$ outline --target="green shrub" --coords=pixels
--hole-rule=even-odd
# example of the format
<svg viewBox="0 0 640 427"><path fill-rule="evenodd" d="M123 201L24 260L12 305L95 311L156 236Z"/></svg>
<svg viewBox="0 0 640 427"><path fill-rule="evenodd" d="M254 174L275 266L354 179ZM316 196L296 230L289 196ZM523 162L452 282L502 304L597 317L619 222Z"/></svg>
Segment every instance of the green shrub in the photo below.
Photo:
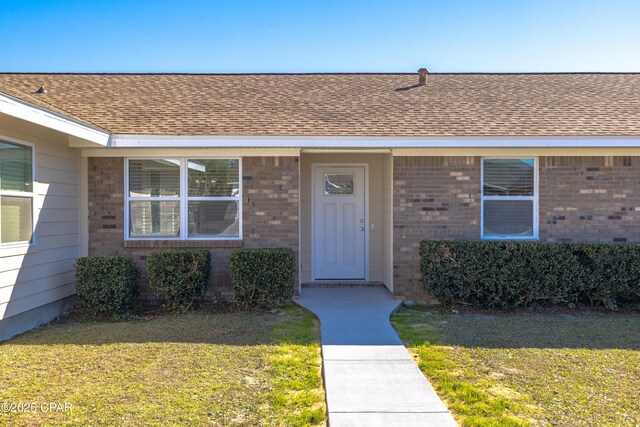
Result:
<svg viewBox="0 0 640 427"><path fill-rule="evenodd" d="M573 243L569 244L514 241L423 241L420 248L422 281L424 289L446 304L460 303L485 308L514 308L537 304L546 305L585 302L592 306L604 306L612 310L621 305L640 304L640 244Z"/></svg>
<svg viewBox="0 0 640 427"><path fill-rule="evenodd" d="M583 270L581 293L591 306L602 305L613 310L621 303L631 303L635 301L640 293L640 245L632 244L599 244L577 243L571 245L572 252L579 262Z"/></svg>
<svg viewBox="0 0 640 427"><path fill-rule="evenodd" d="M124 312L137 292L137 268L131 258L122 256L90 256L77 259L75 267L76 284L80 305L95 315L104 314L116 314Z"/></svg>
<svg viewBox="0 0 640 427"><path fill-rule="evenodd" d="M271 248L262 249L241 249L234 252L231 256L231 276L235 294L235 304L240 308L245 309L279 304L291 299L294 289L296 265L295 253L291 249Z"/></svg>
<svg viewBox="0 0 640 427"><path fill-rule="evenodd" d="M425 290L446 304L459 303L471 304L476 307L495 308L525 307L534 304L549 304L572 303L578 299L578 293L572 282L581 275L580 266L565 244L512 241L498 242L476 241L423 241L420 248L422 280Z"/></svg>
<svg viewBox="0 0 640 427"><path fill-rule="evenodd" d="M152 289L163 301L165 308L172 310L185 311L189 309L196 299L203 297L206 292L210 270L210 252L206 250L173 249L156 251L149 254L147 261L147 267L149 284Z"/></svg>

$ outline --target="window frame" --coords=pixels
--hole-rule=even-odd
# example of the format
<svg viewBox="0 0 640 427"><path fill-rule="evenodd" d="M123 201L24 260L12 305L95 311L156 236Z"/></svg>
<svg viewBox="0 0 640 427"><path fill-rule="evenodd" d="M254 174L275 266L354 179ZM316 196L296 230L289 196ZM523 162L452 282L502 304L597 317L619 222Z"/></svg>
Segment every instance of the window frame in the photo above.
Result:
<svg viewBox="0 0 640 427"><path fill-rule="evenodd" d="M151 240L186 241L241 241L243 234L243 217L242 212L243 200L242 157L233 156L227 157L213 156L168 156L129 157L125 158L125 194L124 237L126 241L147 241ZM179 160L179 165L180 193L178 197L169 196L149 197L130 197L129 178L129 160L158 160L160 159ZM188 160L238 160L238 196L209 197L189 196L188 191ZM221 236L189 237L188 228L188 201L238 201L238 237ZM156 237L152 236L130 237L130 201L148 201L150 200L159 201L170 201L179 202L180 222L179 220L180 232L177 237L164 236Z"/></svg>
<svg viewBox="0 0 640 427"><path fill-rule="evenodd" d="M0 189L0 197L5 196L23 197L31 199L31 208L32 232L30 241L26 241L6 243L0 242L0 257L5 256L9 256L18 254L11 251L17 248L33 248L36 244L36 224L38 207L36 205L37 194L36 187L37 182L36 171L36 153L35 144L2 135L0 135L0 141L4 141L11 144L28 147L31 149L31 184L32 192L27 192L4 190Z"/></svg>
<svg viewBox="0 0 640 427"><path fill-rule="evenodd" d="M539 236L539 226L538 207L539 191L538 186L539 180L538 176L539 170L538 163L538 156L491 156L481 158L480 171L480 206L481 210L480 225L480 235L482 240L538 240ZM533 160L534 175L533 190L533 196L484 196L484 166L485 160L492 160L494 159L509 159L522 160L529 159ZM514 235L490 235L488 236L484 234L484 208L485 202L490 200L499 201L506 201L513 200L518 201L531 200L533 205L532 228L532 236Z"/></svg>

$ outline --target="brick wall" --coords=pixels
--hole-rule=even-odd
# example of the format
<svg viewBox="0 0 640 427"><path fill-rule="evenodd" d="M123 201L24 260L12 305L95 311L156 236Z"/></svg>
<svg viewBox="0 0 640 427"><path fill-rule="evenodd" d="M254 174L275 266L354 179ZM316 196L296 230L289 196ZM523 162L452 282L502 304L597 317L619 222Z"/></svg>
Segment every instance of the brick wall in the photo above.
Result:
<svg viewBox="0 0 640 427"><path fill-rule="evenodd" d="M207 298L211 300L230 300L233 296L229 275L229 258L232 251L239 247L289 247L298 254L298 157L246 157L242 159L243 191L243 241L124 241L124 158L89 158L89 255L125 255L133 257L141 270L141 300L151 300L155 299L146 284L145 265L148 251L165 248L209 248L212 256L212 273Z"/></svg>
<svg viewBox="0 0 640 427"><path fill-rule="evenodd" d="M433 300L421 290L419 263L419 241L426 239L480 239L480 157L394 157L394 293L402 298L428 302ZM541 241L640 242L640 157L600 157L539 157L539 237Z"/></svg>
<svg viewBox="0 0 640 427"><path fill-rule="evenodd" d="M286 157L243 157L243 241L176 242L166 241L124 242L124 160L120 158L89 158L89 198L90 254L122 254L134 257L143 272L147 254L151 250L170 247L206 247L211 249L213 270L208 298L228 300L231 296L228 259L232 250L238 247L290 247L298 253L298 158ZM394 157L393 181L394 187L393 213L394 217L394 292L398 297L427 302L432 300L421 289L419 266L419 241L425 239L478 239L480 235L480 157ZM539 157L539 232L541 241L573 241L640 242L640 157ZM144 285L142 298L152 297Z"/></svg>
<svg viewBox="0 0 640 427"><path fill-rule="evenodd" d="M640 242L640 157L599 157L540 157L539 188L539 238L544 241Z"/></svg>
<svg viewBox="0 0 640 427"><path fill-rule="evenodd" d="M421 290L419 263L419 241L426 239L477 239L480 235L480 157L394 157L393 177L394 181L394 199L393 204L394 226L394 293L400 298L428 302L432 302L431 298Z"/></svg>
<svg viewBox="0 0 640 427"><path fill-rule="evenodd" d="M298 211L299 207L298 170L298 157L244 157L243 162L243 194L244 198L243 215L244 243L246 247L288 247L298 251Z"/></svg>

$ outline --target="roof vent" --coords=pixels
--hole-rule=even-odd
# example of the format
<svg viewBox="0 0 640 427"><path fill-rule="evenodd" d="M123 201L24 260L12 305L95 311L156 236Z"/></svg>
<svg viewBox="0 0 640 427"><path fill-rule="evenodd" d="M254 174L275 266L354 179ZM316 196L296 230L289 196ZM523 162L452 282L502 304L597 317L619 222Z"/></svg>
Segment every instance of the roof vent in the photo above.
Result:
<svg viewBox="0 0 640 427"><path fill-rule="evenodd" d="M420 85L426 85L427 75L429 74L429 70L426 68L420 68L418 71L419 80L418 83Z"/></svg>
<svg viewBox="0 0 640 427"><path fill-rule="evenodd" d="M33 93L38 94L46 94L47 92L47 91L44 86L40 86L40 88L36 91Z"/></svg>

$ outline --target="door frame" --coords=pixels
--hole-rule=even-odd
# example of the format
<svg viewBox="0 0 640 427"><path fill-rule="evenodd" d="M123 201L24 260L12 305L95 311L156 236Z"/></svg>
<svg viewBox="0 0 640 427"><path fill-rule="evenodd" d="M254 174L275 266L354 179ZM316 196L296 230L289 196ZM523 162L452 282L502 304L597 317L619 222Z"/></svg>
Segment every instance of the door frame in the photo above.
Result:
<svg viewBox="0 0 640 427"><path fill-rule="evenodd" d="M312 163L311 166L311 281L322 280L316 278L315 235L316 207L315 197L316 199L316 169L323 167L347 168L352 167L364 167L364 206L365 216L364 257L365 281L369 281L369 233L370 229L369 206L369 163ZM350 281L361 281L363 280L344 279ZM331 281L341 281L339 279Z"/></svg>

